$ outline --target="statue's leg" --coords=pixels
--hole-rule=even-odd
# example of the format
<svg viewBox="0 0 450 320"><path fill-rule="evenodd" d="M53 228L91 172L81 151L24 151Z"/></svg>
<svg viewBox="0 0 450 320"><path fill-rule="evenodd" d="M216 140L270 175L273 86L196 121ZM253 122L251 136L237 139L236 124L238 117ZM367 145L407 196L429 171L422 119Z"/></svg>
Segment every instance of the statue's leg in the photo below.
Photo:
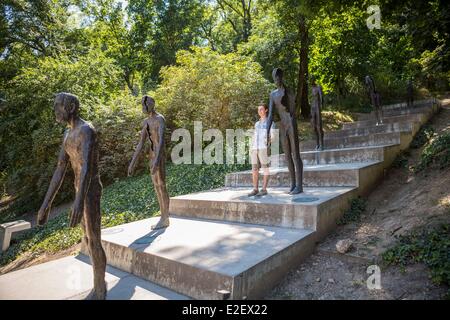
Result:
<svg viewBox="0 0 450 320"><path fill-rule="evenodd" d="M295 169L292 157L292 154L289 142L288 141L288 136L287 136L285 128L281 124L280 133L280 137L283 151L284 151L285 156L287 163L288 168L290 175L291 183L290 192L294 189L296 185L295 182Z"/></svg>
<svg viewBox="0 0 450 320"><path fill-rule="evenodd" d="M318 129L320 137L320 150L323 150L324 148L324 133L322 124L322 120L320 112L318 114Z"/></svg>
<svg viewBox="0 0 450 320"><path fill-rule="evenodd" d="M155 174L151 175L155 191L160 209L161 216L159 222L150 228L154 230L164 228L169 226L169 199L165 183L165 173L165 169L163 165L156 170Z"/></svg>
<svg viewBox="0 0 450 320"><path fill-rule="evenodd" d="M89 250L91 261L93 266L94 282L94 289L92 293L92 299L104 300L106 297L106 284L105 280L106 260L106 256L101 243L101 212L100 208L101 186L92 185L86 196L84 212L85 234L86 239Z"/></svg>
<svg viewBox="0 0 450 320"><path fill-rule="evenodd" d="M317 112L313 111L311 117L312 117L311 119L312 125L316 139L316 151L319 147L320 143L320 138L318 128L316 113Z"/></svg>
<svg viewBox="0 0 450 320"><path fill-rule="evenodd" d="M299 143L298 137L294 129L293 129L289 131L288 138L292 153L293 160L295 168L295 173L296 187L291 192L291 194L297 194L303 192L303 164L302 160L300 156Z"/></svg>

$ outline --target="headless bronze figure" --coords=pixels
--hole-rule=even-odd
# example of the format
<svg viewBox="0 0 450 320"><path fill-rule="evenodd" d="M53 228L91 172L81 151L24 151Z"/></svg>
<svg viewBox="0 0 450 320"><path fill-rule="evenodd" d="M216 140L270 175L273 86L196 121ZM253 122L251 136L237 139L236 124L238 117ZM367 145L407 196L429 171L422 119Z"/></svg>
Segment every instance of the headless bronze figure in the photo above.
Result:
<svg viewBox="0 0 450 320"><path fill-rule="evenodd" d="M62 147L59 154L57 165L48 190L42 205L38 213L38 225L42 225L47 222L52 203L63 181L69 161L74 172L76 194L70 217L70 227L76 227L80 222L84 233L83 241L88 249L93 266L94 280L94 288L88 298L104 300L107 292L105 280L106 256L101 244L101 217L100 204L102 189L98 168L98 162L99 156L97 134L95 128L89 123L80 118L78 114L79 108L79 101L77 97L68 93L58 93L55 99L54 108L56 119L59 123L66 123L70 127L65 131Z"/></svg>
<svg viewBox="0 0 450 320"><path fill-rule="evenodd" d="M294 98L283 82L283 71L278 68L274 68L272 75L277 88L277 89L271 92L270 96L268 117L267 144L268 146L270 142L270 130L273 119L273 109L275 108L280 117L280 136L282 147L286 156L291 182L290 194L297 194L303 192L303 163L300 156L297 124Z"/></svg>
<svg viewBox="0 0 450 320"><path fill-rule="evenodd" d="M316 137L316 150L323 150L324 146L323 139L324 141L324 134L322 124L321 112L323 104L323 94L321 86L316 84L315 78L313 77L311 79L312 89L312 93L311 116L311 121Z"/></svg>
<svg viewBox="0 0 450 320"><path fill-rule="evenodd" d="M383 116L381 102L381 97L379 93L376 89L375 84L373 79L370 75L366 75L365 80L366 86L369 93L370 100L373 108L374 108L377 122L376 125L380 125L383 124Z"/></svg>
<svg viewBox="0 0 450 320"><path fill-rule="evenodd" d="M128 169L128 174L130 177L133 173L139 156L147 139L150 141L151 178L154 186L160 208L161 216L159 222L151 227L151 229L161 229L169 226L169 196L166 188L165 175L165 145L164 141L165 121L164 117L155 111L155 103L154 99L148 96L144 96L142 99L143 112L148 114L148 118L144 120L139 143L137 146Z"/></svg>

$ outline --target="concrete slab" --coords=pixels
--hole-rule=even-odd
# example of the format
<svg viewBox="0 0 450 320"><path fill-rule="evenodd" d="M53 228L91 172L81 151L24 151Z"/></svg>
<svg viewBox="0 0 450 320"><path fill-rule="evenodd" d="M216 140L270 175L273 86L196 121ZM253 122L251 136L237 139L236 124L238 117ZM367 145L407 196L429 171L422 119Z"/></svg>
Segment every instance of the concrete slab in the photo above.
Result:
<svg viewBox="0 0 450 320"><path fill-rule="evenodd" d="M369 134L374 133L402 132L412 132L413 136L420 128L420 123L416 122L396 122L394 123L389 123L377 126L371 127L358 128L338 130L336 131L325 132L324 137L329 138L337 138L353 136L360 136Z"/></svg>
<svg viewBox="0 0 450 320"><path fill-rule="evenodd" d="M324 141L325 146L325 150L332 149L342 149L355 147L374 146L400 144L400 147L402 150L408 146L412 138L412 134L407 132L390 132L388 133L372 133L367 135L361 136L355 136L335 138L325 138ZM311 140L300 142L300 151L314 151L316 147L316 142Z"/></svg>
<svg viewBox="0 0 450 320"><path fill-rule="evenodd" d="M330 214L334 211L341 211L347 208L350 195L357 188L349 187L330 188L305 188L304 193L297 195L288 195L289 188L268 188L268 195L261 197L247 197L252 188L220 188L208 191L173 197L170 202L170 213L177 216L208 219L274 226L317 230L317 216L326 211Z"/></svg>
<svg viewBox="0 0 450 320"><path fill-rule="evenodd" d="M397 116L385 117L383 119L383 123L387 124L387 123L410 122L418 122L423 123L425 119L425 114L421 113L415 113L417 114L401 115ZM373 119L371 120L359 121L344 123L342 129L347 129L360 128L376 126L376 121L377 120Z"/></svg>
<svg viewBox="0 0 450 320"><path fill-rule="evenodd" d="M85 299L92 288L93 281L92 268L88 256L80 255L67 257L41 264L13 272L0 276L0 300L76 300ZM187 297L112 267L108 266L105 278L108 286L107 300L138 300L142 299L147 300L184 300L189 298Z"/></svg>
<svg viewBox="0 0 450 320"><path fill-rule="evenodd" d="M365 173L371 167L375 167L383 169L383 163L379 161L370 161L366 162L331 164L309 165L304 165L303 184L306 187L356 187L360 186L359 181L359 177ZM278 168L269 168L269 187L289 187L291 184L289 172L286 167L280 167ZM251 170L238 172L232 173L226 175L225 184L226 187L252 187L252 174ZM262 175L260 175L260 186L262 182Z"/></svg>
<svg viewBox="0 0 450 320"><path fill-rule="evenodd" d="M420 106L410 109L404 109L384 110L383 112L383 116L386 117L404 115L415 114L420 113L424 113L426 114L430 112L432 113L436 111L436 106L432 105L428 105L424 106ZM365 114L360 116L358 120L371 120L375 118L375 115L372 111L371 113Z"/></svg>
<svg viewBox="0 0 450 320"><path fill-rule="evenodd" d="M310 151L301 151L301 157L304 165L327 164L335 164L344 163L361 162L382 161L391 154L400 152L400 143L396 144L373 146L361 146L345 148L328 148L322 151L318 151L314 150ZM275 155L271 157L271 166L275 166L286 167L287 165L285 154Z"/></svg>
<svg viewBox="0 0 450 320"><path fill-rule="evenodd" d="M102 241L107 255L108 263L118 268L195 298L218 299L218 290L228 290L233 298L242 298L243 295L252 296L257 294L256 288L261 288L264 276L271 275L265 279L270 284L281 276L278 272L284 270L292 261L296 261L312 249L313 242L302 242L311 237L314 232L307 230L282 228L206 220L174 218L169 228L152 232L149 227L156 222L157 218L147 219L103 230ZM248 277L244 274L258 270L258 274ZM284 258L285 251L290 253Z"/></svg>

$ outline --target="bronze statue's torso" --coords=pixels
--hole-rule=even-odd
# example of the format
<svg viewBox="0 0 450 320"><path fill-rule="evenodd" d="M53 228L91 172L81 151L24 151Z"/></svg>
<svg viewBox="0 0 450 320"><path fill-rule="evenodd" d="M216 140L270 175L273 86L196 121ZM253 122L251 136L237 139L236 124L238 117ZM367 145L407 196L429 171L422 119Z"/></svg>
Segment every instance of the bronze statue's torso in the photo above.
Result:
<svg viewBox="0 0 450 320"><path fill-rule="evenodd" d="M321 88L318 86L312 86L311 93L312 91L312 98L311 109L311 113L319 112L320 110L321 99L320 92Z"/></svg>
<svg viewBox="0 0 450 320"><path fill-rule="evenodd" d="M98 172L98 164L99 154L97 136L95 129L88 123L81 120L79 125L72 129L68 129L64 137L64 149L69 158L74 174L74 178L75 190L78 191L78 189L83 162L84 152L89 152L89 148L91 148L91 158L89 162L89 167L87 173L87 179L90 180L88 191L92 188L101 186L100 179Z"/></svg>
<svg viewBox="0 0 450 320"><path fill-rule="evenodd" d="M157 115L145 119L146 129L147 127L147 132L150 142L150 149L149 154L151 160L155 157L156 149L160 142L160 128L163 124L165 120L163 116L159 114L155 114ZM162 144L160 147L162 152L164 153L164 137L162 137Z"/></svg>
<svg viewBox="0 0 450 320"><path fill-rule="evenodd" d="M280 117L281 124L281 128L285 128L286 132L290 129L292 128L292 117L289 111L289 107L282 104L282 99L286 93L284 89L277 89L271 92L271 98Z"/></svg>

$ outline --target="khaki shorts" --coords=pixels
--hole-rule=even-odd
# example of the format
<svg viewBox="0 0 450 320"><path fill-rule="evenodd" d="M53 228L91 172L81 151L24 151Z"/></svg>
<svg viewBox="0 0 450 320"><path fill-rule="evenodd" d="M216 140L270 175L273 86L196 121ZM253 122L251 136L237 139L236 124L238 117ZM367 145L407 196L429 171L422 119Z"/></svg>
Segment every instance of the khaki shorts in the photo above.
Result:
<svg viewBox="0 0 450 320"><path fill-rule="evenodd" d="M257 150L251 150L251 160L252 168L253 170L257 170L261 168L267 168L269 167L270 157L269 152L271 151L268 149L259 149Z"/></svg>

